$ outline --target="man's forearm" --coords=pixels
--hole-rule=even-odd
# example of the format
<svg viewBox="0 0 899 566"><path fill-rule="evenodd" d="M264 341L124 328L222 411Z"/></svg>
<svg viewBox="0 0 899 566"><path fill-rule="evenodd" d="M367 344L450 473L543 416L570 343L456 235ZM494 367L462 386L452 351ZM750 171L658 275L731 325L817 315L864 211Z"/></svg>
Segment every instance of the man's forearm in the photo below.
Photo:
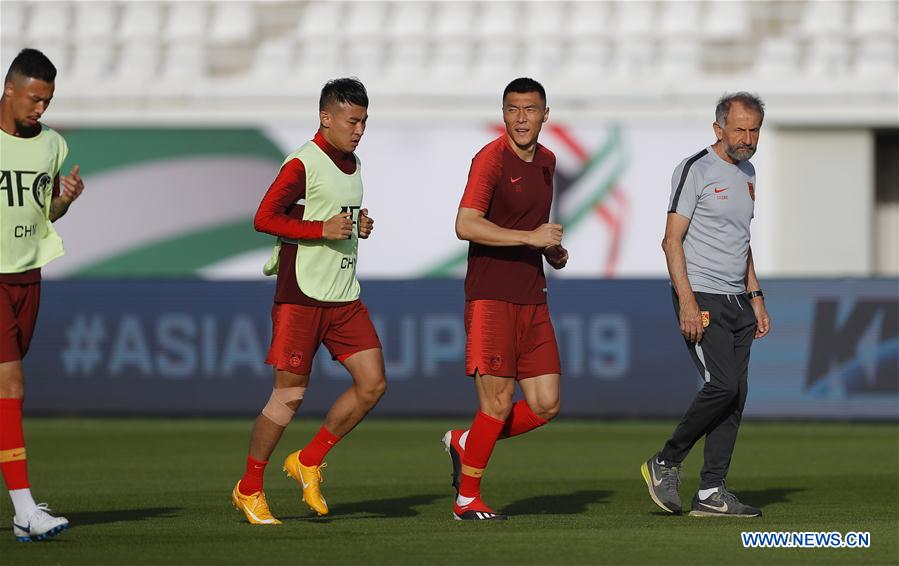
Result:
<svg viewBox="0 0 899 566"><path fill-rule="evenodd" d="M682 243L680 242L666 242L664 249L665 256L670 278L679 299L684 300L685 298L693 296L687 273L685 256Z"/></svg>
<svg viewBox="0 0 899 566"><path fill-rule="evenodd" d="M65 200L60 197L55 197L51 200L50 209L50 213L49 217L52 223L54 222L66 214L70 206L71 202Z"/></svg>
<svg viewBox="0 0 899 566"><path fill-rule="evenodd" d="M747 273L745 282L747 291L761 290L761 287L754 268L754 263L752 250L750 246L748 256Z"/></svg>
<svg viewBox="0 0 899 566"><path fill-rule="evenodd" d="M503 228L482 217L467 219L459 223L457 234L460 239L484 245L502 247L527 245L530 232Z"/></svg>

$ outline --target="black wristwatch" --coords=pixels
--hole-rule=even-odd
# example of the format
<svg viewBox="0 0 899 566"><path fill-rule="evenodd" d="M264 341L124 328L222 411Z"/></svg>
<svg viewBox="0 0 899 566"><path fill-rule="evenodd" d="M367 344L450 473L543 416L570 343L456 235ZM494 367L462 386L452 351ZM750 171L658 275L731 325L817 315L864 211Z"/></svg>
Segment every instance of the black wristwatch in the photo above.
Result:
<svg viewBox="0 0 899 566"><path fill-rule="evenodd" d="M757 297L764 297L762 290L758 289L760 290L749 291L747 294L748 298L751 300Z"/></svg>

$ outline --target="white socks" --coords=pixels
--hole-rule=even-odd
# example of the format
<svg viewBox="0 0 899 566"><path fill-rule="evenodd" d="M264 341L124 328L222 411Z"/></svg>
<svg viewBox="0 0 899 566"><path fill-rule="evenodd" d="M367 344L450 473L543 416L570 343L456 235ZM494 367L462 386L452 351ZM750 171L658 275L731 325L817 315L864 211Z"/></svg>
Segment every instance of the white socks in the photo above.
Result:
<svg viewBox="0 0 899 566"><path fill-rule="evenodd" d="M456 503L461 507L463 507L469 505L476 498L472 497L465 497L461 495L458 495L457 498Z"/></svg>
<svg viewBox="0 0 899 566"><path fill-rule="evenodd" d="M698 495L701 500L707 499L710 496L714 493L718 491L719 488L715 488L705 489L701 489L698 491Z"/></svg>
<svg viewBox="0 0 899 566"><path fill-rule="evenodd" d="M23 489L11 490L9 492L15 511L16 517L21 520L27 518L37 506L28 487Z"/></svg>

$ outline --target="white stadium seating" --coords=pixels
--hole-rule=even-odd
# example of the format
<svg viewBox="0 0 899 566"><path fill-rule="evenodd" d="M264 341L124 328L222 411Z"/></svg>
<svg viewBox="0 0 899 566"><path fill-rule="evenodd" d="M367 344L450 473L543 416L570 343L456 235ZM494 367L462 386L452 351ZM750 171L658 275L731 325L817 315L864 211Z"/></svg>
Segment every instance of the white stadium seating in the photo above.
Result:
<svg viewBox="0 0 899 566"><path fill-rule="evenodd" d="M410 103L406 94L447 94L479 102L514 75L529 74L565 87L555 98L568 96L605 113L616 109L603 104L604 93L634 94L647 105L662 105L666 95L722 90L732 85L767 93L808 94L809 100L796 103L813 108L817 94L826 90L829 102L820 112L833 112L833 94L866 92L895 100L899 44L897 2L890 0L756 2L751 0L625 1L409 1L161 0L43 1L1 0L0 5L0 61L5 67L21 47L32 46L45 51L59 67L67 99L56 106L64 111L98 109L109 90L96 87L111 84L120 108L151 108L154 96L195 94L182 100L188 105L208 94L234 100L236 108L243 108L240 99L251 95L259 77L277 77L283 91L312 97L324 79L337 74L357 75L380 94L389 112L392 96L398 113Z"/></svg>

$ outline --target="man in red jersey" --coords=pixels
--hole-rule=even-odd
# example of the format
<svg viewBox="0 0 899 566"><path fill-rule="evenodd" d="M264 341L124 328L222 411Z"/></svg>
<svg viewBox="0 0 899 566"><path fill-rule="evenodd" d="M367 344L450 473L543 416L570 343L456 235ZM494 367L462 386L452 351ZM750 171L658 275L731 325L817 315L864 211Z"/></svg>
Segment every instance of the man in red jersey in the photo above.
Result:
<svg viewBox="0 0 899 566"><path fill-rule="evenodd" d="M469 430L450 430L442 438L453 464L453 486L458 490L453 512L456 520L504 520L506 516L493 512L480 497L480 481L497 439L520 435L548 423L559 411L561 365L546 298L546 280L543 270L543 257L555 270L565 267L569 255L561 245L563 226L549 222L556 156L536 141L549 115L544 87L532 78L517 78L503 92L503 116L506 132L476 153L456 219L457 237L470 242L467 274L465 282L466 374L473 377L480 407ZM521 388L525 399L512 404L516 380Z"/></svg>
<svg viewBox="0 0 899 566"><path fill-rule="evenodd" d="M253 428L245 473L232 492L232 502L254 524L280 524L270 511L262 488L264 469L282 434L301 403L307 387L315 353L322 342L351 375L354 383L336 400L315 436L303 449L287 455L283 470L301 486L303 501L320 516L330 512L320 489L324 456L344 436L352 430L376 404L387 388L380 341L365 307L359 299L359 284L355 276L358 239L369 237L374 223L362 205L362 185L359 161L354 152L364 132L367 119L368 98L364 85L354 78L342 78L328 82L322 89L320 100L320 127L314 138L288 157L255 214L255 229L279 237L275 253L266 268L266 274L278 273L272 314L273 338L266 362L274 367L274 389Z"/></svg>

